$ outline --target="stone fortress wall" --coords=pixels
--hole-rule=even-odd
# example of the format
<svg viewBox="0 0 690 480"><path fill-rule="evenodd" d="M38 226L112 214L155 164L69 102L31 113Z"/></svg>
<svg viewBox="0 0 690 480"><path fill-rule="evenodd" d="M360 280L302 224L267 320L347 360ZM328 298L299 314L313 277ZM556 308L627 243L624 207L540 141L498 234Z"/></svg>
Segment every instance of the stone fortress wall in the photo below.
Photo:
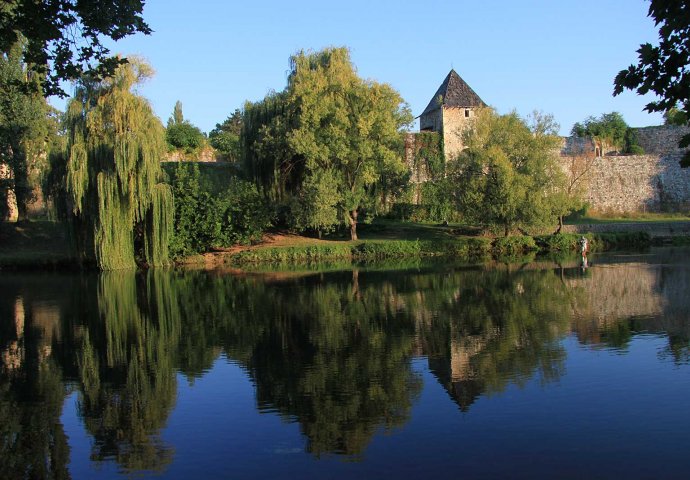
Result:
<svg viewBox="0 0 690 480"><path fill-rule="evenodd" d="M598 151L591 138L563 137L560 151L560 162L568 177L582 176L575 185L591 211L605 214L690 211L690 169L680 168L679 162L684 152L678 146L679 139L690 130L686 127L670 126L654 126L635 129L639 144L645 151L645 155L618 155L613 151ZM417 186L431 179L424 163L414 164L415 133L407 133L406 138L406 160L411 172L410 182ZM460 130L457 124L464 126L464 117L458 121L447 117L443 116L445 131L438 132L443 136L444 148L447 157L450 144L452 153L463 147L451 142L452 132ZM414 203L421 204L420 188L415 188Z"/></svg>
<svg viewBox="0 0 690 480"><path fill-rule="evenodd" d="M687 127L667 126L636 128L639 145L645 150L645 155L611 155L606 152L601 156L596 157L591 140L570 137L564 138L561 153L561 163L568 176L583 173L580 183L583 199L588 203L590 210L602 213L629 213L690 210L690 169L681 169L679 163L684 151L678 148L678 142L682 136L690 131ZM577 162L578 168L572 168Z"/></svg>

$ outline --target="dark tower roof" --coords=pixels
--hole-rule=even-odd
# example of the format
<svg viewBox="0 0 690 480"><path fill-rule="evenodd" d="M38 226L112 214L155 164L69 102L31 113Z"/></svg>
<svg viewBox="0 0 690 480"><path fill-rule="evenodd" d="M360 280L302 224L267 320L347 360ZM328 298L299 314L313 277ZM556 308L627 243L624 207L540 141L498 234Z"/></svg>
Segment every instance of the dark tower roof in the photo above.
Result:
<svg viewBox="0 0 690 480"><path fill-rule="evenodd" d="M421 115L425 115L438 109L442 106L462 108L465 107L486 107L486 105L474 91L457 73L453 68L451 70Z"/></svg>

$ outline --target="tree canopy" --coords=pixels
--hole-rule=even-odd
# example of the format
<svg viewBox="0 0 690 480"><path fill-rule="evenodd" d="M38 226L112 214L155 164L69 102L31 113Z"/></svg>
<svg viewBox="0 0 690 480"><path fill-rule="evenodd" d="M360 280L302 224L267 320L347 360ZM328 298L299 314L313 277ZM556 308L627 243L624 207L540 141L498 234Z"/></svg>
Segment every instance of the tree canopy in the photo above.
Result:
<svg viewBox="0 0 690 480"><path fill-rule="evenodd" d="M109 50L101 42L106 37L116 41L137 32L148 34L152 32L141 16L145 1L141 0L11 0L3 2L0 8L0 51L8 52L21 36L27 39L27 45L23 53L24 61L32 71L45 79L42 85L45 95L66 95L60 84L60 80L76 80L86 73L93 77L112 74L117 66L127 60L110 56Z"/></svg>
<svg viewBox="0 0 690 480"><path fill-rule="evenodd" d="M168 261L168 242L171 231L173 210L170 187L160 181L162 176L160 161L165 151L163 126L146 99L131 92L135 86L152 75L152 69L141 60L133 59L127 64L120 65L113 76L98 81L85 78L78 85L73 99L69 102L66 114L68 141L65 163L68 216L81 258L88 262L94 262L102 269L131 268L138 262L150 265L162 265Z"/></svg>
<svg viewBox="0 0 690 480"><path fill-rule="evenodd" d="M184 118L181 101L177 101L174 107L173 113L168 121L165 135L168 145L173 149L181 149L187 152L191 152L203 146L205 142L205 137L202 131Z"/></svg>
<svg viewBox="0 0 690 480"><path fill-rule="evenodd" d="M612 147L618 149L620 153L637 154L643 153L642 149L637 143L637 138L633 129L629 127L620 112L603 113L600 117L589 116L582 123L578 122L574 124L571 130L571 134L578 137L590 137L598 144L602 152Z"/></svg>
<svg viewBox="0 0 690 480"><path fill-rule="evenodd" d="M673 107L663 113L664 121L664 125L671 125L680 126L688 124L688 117L686 112L682 111L675 107Z"/></svg>
<svg viewBox="0 0 690 480"><path fill-rule="evenodd" d="M357 239L357 226L359 211L371 200L375 185L387 174L402 175L406 170L402 157L403 141L401 130L413 120L409 109L398 93L388 85L362 79L358 76L346 48L330 48L316 53L299 52L290 59L291 68L286 91L272 96L259 105L250 105L245 110L245 141L251 142L252 166L256 176L267 179L283 178L280 182L284 187L292 182L293 192L302 196L300 216L305 224L317 229L330 227L339 215L350 227L351 239ZM331 200L330 204L314 205L311 199L317 198L327 191ZM266 152L282 152L279 159Z"/></svg>
<svg viewBox="0 0 690 480"><path fill-rule="evenodd" d="M622 93L625 89L634 90L641 95L653 92L659 99L648 103L644 109L650 112L665 112L676 107L690 119L690 0L651 0L648 14L659 28L659 44L655 46L649 43L642 44L637 51L639 59L637 65L631 65L617 74L614 81L614 96ZM680 147L690 146L690 133L681 138ZM687 152L681 162L681 166L690 167L690 152Z"/></svg>
<svg viewBox="0 0 690 480"><path fill-rule="evenodd" d="M20 38L8 51L0 54L0 164L8 165L12 180L9 189L15 192L19 220L26 220L28 204L33 198L33 191L37 187L36 174L38 165L43 158L50 135L57 130L56 121L51 116L51 109L39 91L40 83L35 76L31 80L34 89L21 88L27 77L27 65L22 61L27 41Z"/></svg>
<svg viewBox="0 0 690 480"><path fill-rule="evenodd" d="M465 149L450 168L451 180L455 186L455 195L459 210L466 219L479 225L502 228L506 237L513 228L526 228L530 226L547 225L557 218L562 208L561 197L555 194L564 187L564 175L556 160L556 148L559 140L555 133L555 125L550 116L538 117L531 128L515 113L500 116L490 109L483 109L478 115L471 129L465 132Z"/></svg>
<svg viewBox="0 0 690 480"><path fill-rule="evenodd" d="M240 144L240 137L243 123L242 112L237 108L234 113L221 123L216 125L214 129L209 134L209 143L228 160L234 162L238 161L241 155Z"/></svg>

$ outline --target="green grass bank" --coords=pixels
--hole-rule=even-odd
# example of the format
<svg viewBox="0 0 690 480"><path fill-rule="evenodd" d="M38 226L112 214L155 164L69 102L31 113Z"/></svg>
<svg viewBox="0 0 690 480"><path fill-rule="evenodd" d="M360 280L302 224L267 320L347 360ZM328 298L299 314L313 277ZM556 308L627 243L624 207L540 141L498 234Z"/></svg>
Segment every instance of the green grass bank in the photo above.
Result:
<svg viewBox="0 0 690 480"><path fill-rule="evenodd" d="M228 257L227 263L239 267L255 264L282 264L326 262L347 259L358 261L371 261L394 258L446 256L469 261L481 261L510 256L518 256L532 252L539 253L576 252L579 234L559 234L557 235L525 236L514 236L495 238L462 236L452 239L379 240L346 241L305 245L296 245L261 247L240 251ZM645 248L651 245L651 237L643 232L632 233L604 233L583 235L589 240L591 252L618 249Z"/></svg>

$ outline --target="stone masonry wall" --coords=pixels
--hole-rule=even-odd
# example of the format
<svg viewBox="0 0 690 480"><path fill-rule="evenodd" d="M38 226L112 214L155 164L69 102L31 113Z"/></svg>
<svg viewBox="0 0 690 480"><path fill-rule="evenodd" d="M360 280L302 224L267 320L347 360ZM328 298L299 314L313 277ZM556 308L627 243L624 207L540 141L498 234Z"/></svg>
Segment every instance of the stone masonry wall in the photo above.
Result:
<svg viewBox="0 0 690 480"><path fill-rule="evenodd" d="M4 204L0 206L0 215L5 218L0 218L0 220L16 221L18 214L15 194L11 187L12 177L9 167L4 164L0 164L0 199Z"/></svg>
<svg viewBox="0 0 690 480"><path fill-rule="evenodd" d="M591 165L582 178L583 198L589 205L591 210L603 213L648 212L684 210L690 208L690 169L681 169L679 165L680 153L665 155L615 156L598 157L591 159ZM564 156L560 162L568 175L570 168L570 159Z"/></svg>
<svg viewBox="0 0 690 480"><path fill-rule="evenodd" d="M679 161L683 152L677 148L679 139L690 130L686 127L659 126L636 129L638 141L647 154L636 156L608 155L595 157L594 146L591 140L571 137L564 138L560 148L561 164L567 175L576 166L581 170L583 164L591 164L577 186L583 191L583 200L587 202L591 210L600 213L623 213L673 211L685 211L690 209L690 169L680 169ZM459 134L467 123L463 109L444 109L444 150L448 158L462 149L462 140ZM414 167L414 134L409 134L406 140L406 159L412 173L411 181L418 185L428 180L428 172Z"/></svg>
<svg viewBox="0 0 690 480"><path fill-rule="evenodd" d="M595 154L595 145L591 138L583 137L570 136L568 137L561 137L560 155L572 155Z"/></svg>
<svg viewBox="0 0 690 480"><path fill-rule="evenodd" d="M210 147L205 147L196 154L187 154L184 152L179 150L169 151L161 161L166 162L176 162L185 161L211 163L216 162L223 162L224 160L220 154Z"/></svg>
<svg viewBox="0 0 690 480"><path fill-rule="evenodd" d="M663 125L661 126L655 126L639 128L634 129L639 144L644 150L646 154L666 154L679 152L678 144L682 136L690 133L690 128L682 126L675 126Z"/></svg>

